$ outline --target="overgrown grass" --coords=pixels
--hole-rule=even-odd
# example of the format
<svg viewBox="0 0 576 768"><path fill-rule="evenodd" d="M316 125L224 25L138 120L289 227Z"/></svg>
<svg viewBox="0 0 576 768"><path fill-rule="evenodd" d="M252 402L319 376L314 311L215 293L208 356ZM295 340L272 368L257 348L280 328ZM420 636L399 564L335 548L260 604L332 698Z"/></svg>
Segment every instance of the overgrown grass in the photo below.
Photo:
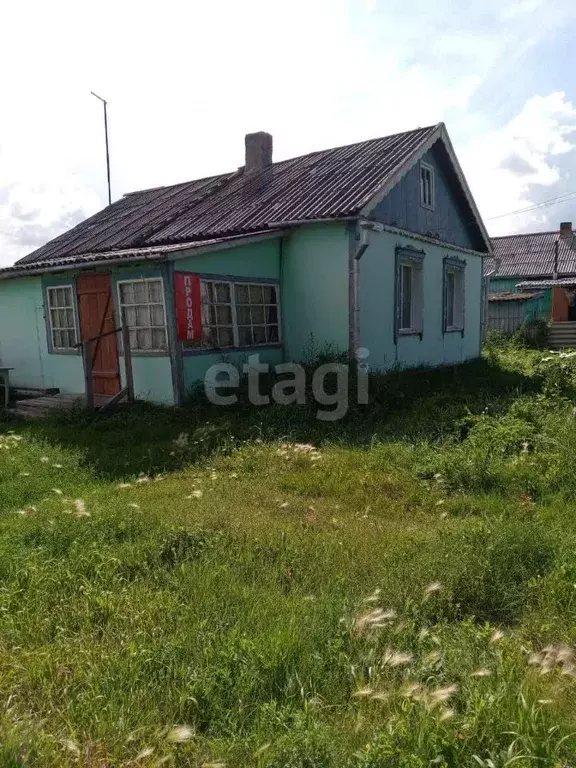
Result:
<svg viewBox="0 0 576 768"><path fill-rule="evenodd" d="M0 425L0 766L254 766L260 768L418 768L426 766L576 766L575 705L576 577L575 359L507 346L489 349L484 360L446 371L396 373L373 382L373 403L332 425L314 419L313 407L216 409L198 401L183 411L140 406L105 417L76 413L46 423Z"/></svg>

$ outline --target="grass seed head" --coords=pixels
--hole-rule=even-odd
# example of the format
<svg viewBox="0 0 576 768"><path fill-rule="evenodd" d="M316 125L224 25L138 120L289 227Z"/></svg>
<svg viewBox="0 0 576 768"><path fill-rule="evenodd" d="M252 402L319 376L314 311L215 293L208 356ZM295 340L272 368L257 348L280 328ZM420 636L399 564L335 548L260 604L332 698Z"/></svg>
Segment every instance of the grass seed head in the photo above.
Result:
<svg viewBox="0 0 576 768"><path fill-rule="evenodd" d="M410 663L413 659L413 655L409 653L397 652L390 649L387 649L382 660L384 665L391 666L391 667L404 666Z"/></svg>
<svg viewBox="0 0 576 768"><path fill-rule="evenodd" d="M442 703L448 700L457 693L459 687L455 684L435 689L430 692L430 701L434 704Z"/></svg>
<svg viewBox="0 0 576 768"><path fill-rule="evenodd" d="M152 755L154 751L154 747L147 747L143 749L135 756L135 761L138 761L146 758Z"/></svg>
<svg viewBox="0 0 576 768"><path fill-rule="evenodd" d="M188 741L193 738L194 732L189 726L185 725L180 725L170 729L166 737L167 741L174 743L182 743Z"/></svg>
<svg viewBox="0 0 576 768"><path fill-rule="evenodd" d="M353 696L357 698L367 698L371 697L374 693L373 689L369 686L366 686L354 692Z"/></svg>
<svg viewBox="0 0 576 768"><path fill-rule="evenodd" d="M427 586L424 591L424 600L428 599L432 595L441 591L443 587L439 581L434 581Z"/></svg>
<svg viewBox="0 0 576 768"><path fill-rule="evenodd" d="M86 511L86 506L84 500L78 497L73 503L77 517L86 517L90 516L90 513Z"/></svg>

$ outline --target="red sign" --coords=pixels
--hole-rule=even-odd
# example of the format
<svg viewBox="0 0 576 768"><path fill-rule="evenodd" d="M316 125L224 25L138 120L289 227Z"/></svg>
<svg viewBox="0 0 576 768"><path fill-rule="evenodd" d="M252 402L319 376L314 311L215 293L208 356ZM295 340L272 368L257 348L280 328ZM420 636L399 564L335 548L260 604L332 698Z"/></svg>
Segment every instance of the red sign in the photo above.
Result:
<svg viewBox="0 0 576 768"><path fill-rule="evenodd" d="M201 340L202 336L202 318L201 307L200 276L196 274L187 272L175 272L175 299L177 320L178 340L182 341Z"/></svg>

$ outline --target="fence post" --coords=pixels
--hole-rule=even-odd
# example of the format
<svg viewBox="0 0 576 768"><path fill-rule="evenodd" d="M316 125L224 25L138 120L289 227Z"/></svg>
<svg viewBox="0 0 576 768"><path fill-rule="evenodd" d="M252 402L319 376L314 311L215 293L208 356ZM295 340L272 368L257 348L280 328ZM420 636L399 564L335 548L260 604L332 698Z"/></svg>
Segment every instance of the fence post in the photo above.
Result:
<svg viewBox="0 0 576 768"><path fill-rule="evenodd" d="M93 379L92 362L91 341L82 341L82 352L84 368L86 402L87 408L94 410L94 392Z"/></svg>
<svg viewBox="0 0 576 768"><path fill-rule="evenodd" d="M124 356L125 368L128 402L133 403L134 401L134 386L131 349L130 344L130 335L128 326L124 323L122 326L122 336Z"/></svg>

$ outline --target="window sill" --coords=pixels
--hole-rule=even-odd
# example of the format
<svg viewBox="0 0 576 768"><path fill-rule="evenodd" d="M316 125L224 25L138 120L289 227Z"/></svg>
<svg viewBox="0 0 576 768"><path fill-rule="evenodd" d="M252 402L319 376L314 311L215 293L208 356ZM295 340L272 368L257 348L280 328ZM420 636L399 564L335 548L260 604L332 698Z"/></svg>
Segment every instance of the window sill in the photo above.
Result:
<svg viewBox="0 0 576 768"><path fill-rule="evenodd" d="M76 349L72 348L71 349L49 348L48 354L55 355L74 355L78 356L81 354L80 349Z"/></svg>
<svg viewBox="0 0 576 768"><path fill-rule="evenodd" d="M257 345L217 348L183 348L182 353L185 356L219 355L225 355L238 352L252 352L256 353L261 350L272 349L282 349L282 342L274 342Z"/></svg>
<svg viewBox="0 0 576 768"><path fill-rule="evenodd" d="M461 333L465 332L463 327L459 327L453 326L455 327L447 327L444 332L445 333Z"/></svg>
<svg viewBox="0 0 576 768"><path fill-rule="evenodd" d="M401 336L422 336L422 332L423 333L422 329L399 329L398 331L398 335Z"/></svg>
<svg viewBox="0 0 576 768"><path fill-rule="evenodd" d="M131 348L131 357L166 357L170 355L169 350L138 350ZM119 356L123 358L124 354L123 349L119 349Z"/></svg>
<svg viewBox="0 0 576 768"><path fill-rule="evenodd" d="M422 207L427 210L433 211L435 210L435 206L434 204L430 205L424 204L426 203L421 202L421 207Z"/></svg>

